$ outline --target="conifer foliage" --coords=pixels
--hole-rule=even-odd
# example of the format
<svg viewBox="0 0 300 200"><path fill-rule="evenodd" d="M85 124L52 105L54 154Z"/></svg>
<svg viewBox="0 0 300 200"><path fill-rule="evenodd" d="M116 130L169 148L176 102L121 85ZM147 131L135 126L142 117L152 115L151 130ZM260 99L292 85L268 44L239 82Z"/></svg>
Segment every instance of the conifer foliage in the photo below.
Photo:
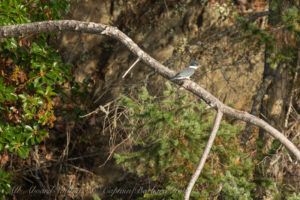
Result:
<svg viewBox="0 0 300 200"><path fill-rule="evenodd" d="M152 198L165 198L182 199L185 188L202 154L211 130L214 118L213 111L205 109L205 103L189 102L187 94L179 95L177 89L166 83L167 88L164 92L162 97L155 97L150 95L145 87L143 88L137 99L130 98L126 96L121 96L121 105L127 107L130 118L128 124L123 127L130 133L130 137L133 141L132 152L116 154L115 157L118 163L124 164L132 173L137 173L140 177L150 176L158 189L162 189L161 192L147 194L143 197ZM198 181L192 196L196 197L207 198L213 195L219 195L230 198L242 196L246 199L250 199L250 192L254 185L251 181L251 176L253 168L253 164L251 158L239 146L237 137L241 127L237 125L233 126L225 121L223 121L218 132L216 141L201 177ZM219 192L214 188L220 188Z"/></svg>

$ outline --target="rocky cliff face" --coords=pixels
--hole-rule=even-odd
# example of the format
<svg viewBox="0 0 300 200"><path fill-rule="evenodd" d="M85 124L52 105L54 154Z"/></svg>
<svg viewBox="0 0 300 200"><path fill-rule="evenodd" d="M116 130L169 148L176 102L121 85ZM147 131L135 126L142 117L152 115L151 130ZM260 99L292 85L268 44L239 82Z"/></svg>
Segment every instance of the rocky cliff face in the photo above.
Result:
<svg viewBox="0 0 300 200"><path fill-rule="evenodd" d="M238 31L217 35L232 25L231 13L232 6L225 4L205 4L198 1L161 1L157 2L147 1L114 1L90 0L86 2L74 3L74 8L68 18L78 20L109 24L117 27L129 36L141 47L160 62L167 62L168 66L176 71L183 69L192 58L198 60L204 67L198 70L192 79L226 103L238 108L249 110L252 103L252 96L259 86L263 68L263 49L257 49L254 44L246 47L235 41L239 36ZM72 33L62 33L60 42L61 50L66 61L73 63L76 67L74 75L75 80L82 81L86 78L92 78L95 89L94 100L96 105L105 103L108 99L112 99L128 89L146 84L159 91L164 80L158 75L154 74L141 63L136 66L123 81L121 77L136 58L124 47L118 42L103 36Z"/></svg>

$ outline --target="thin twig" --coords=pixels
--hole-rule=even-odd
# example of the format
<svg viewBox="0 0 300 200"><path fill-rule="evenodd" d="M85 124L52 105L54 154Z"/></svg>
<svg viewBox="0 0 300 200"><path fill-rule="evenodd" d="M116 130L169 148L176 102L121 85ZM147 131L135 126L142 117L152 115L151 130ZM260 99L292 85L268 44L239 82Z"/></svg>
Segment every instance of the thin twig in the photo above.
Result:
<svg viewBox="0 0 300 200"><path fill-rule="evenodd" d="M88 117L93 114L98 114L99 112L100 111L101 111L107 115L110 113L105 109L105 107L110 105L112 102L107 103L105 106L103 106L101 105L93 111L85 115L79 116L79 118L84 118Z"/></svg>
<svg viewBox="0 0 300 200"><path fill-rule="evenodd" d="M98 156L103 154L103 151L98 151L100 152L92 152L94 153L86 154L81 156L69 158L68 157L67 161L72 161L80 159L82 159L90 157Z"/></svg>
<svg viewBox="0 0 300 200"><path fill-rule="evenodd" d="M100 110L100 106L91 112L85 115L79 116L79 118L85 118L90 116L94 114L98 114L99 110Z"/></svg>
<svg viewBox="0 0 300 200"><path fill-rule="evenodd" d="M164 3L166 8L168 19L169 17L169 12L168 7L166 1L167 0L164 0Z"/></svg>
<svg viewBox="0 0 300 200"><path fill-rule="evenodd" d="M122 77L124 80L125 77L129 72L141 59L141 57L139 57L130 67L124 74Z"/></svg>
<svg viewBox="0 0 300 200"><path fill-rule="evenodd" d="M212 130L208 141L202 156L198 164L198 166L190 181L188 186L185 192L184 200L188 200L190 196L192 189L198 178L202 170L209 153L211 148L217 132L219 128L220 124L223 114L220 110L218 110L216 116L214 123L213 129Z"/></svg>
<svg viewBox="0 0 300 200"><path fill-rule="evenodd" d="M295 87L296 81L298 77L298 72L300 68L300 49L298 52L297 65L296 70L294 76L293 83L292 81L291 96L290 94L288 109L286 115L284 127L287 128L288 126L288 122L289 116L291 112L292 105L292 101L294 96L295 91Z"/></svg>
<svg viewBox="0 0 300 200"><path fill-rule="evenodd" d="M94 175L96 175L94 173L83 168L78 167L74 165L66 163L66 165L71 167L79 171L80 171Z"/></svg>
<svg viewBox="0 0 300 200"><path fill-rule="evenodd" d="M67 128L66 133L66 145L60 158L61 161L68 157L69 153L69 148L70 142L71 141L70 138L71 133L70 135L71 130L70 126L68 123L66 130Z"/></svg>
<svg viewBox="0 0 300 200"><path fill-rule="evenodd" d="M110 159L117 148L131 137L128 137L121 142L115 146L113 148L110 152L109 156L107 158L104 163L99 166L99 168L104 167L102 166L106 166L105 165Z"/></svg>

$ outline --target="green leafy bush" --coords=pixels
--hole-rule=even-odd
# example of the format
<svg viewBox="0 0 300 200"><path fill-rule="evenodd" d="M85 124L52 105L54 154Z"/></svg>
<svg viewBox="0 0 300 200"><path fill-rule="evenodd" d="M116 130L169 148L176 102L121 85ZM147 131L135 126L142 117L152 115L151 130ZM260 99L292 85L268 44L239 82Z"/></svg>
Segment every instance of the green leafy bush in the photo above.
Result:
<svg viewBox="0 0 300 200"><path fill-rule="evenodd" d="M10 178L11 176L11 174L9 174L0 169L0 192L1 196L0 194L1 199L5 200L5 198L4 194L5 195L10 193L10 187L11 187L10 185L12 182Z"/></svg>
<svg viewBox="0 0 300 200"><path fill-rule="evenodd" d="M32 35L22 37L5 39L0 41L0 116L2 120L0 122L0 153L5 149L11 152L17 152L21 158L26 158L29 153L30 146L41 142L44 138L48 136L48 129L53 126L55 120L54 111L54 98L60 91L60 84L70 78L69 65L64 64L56 50L55 50L46 43L48 38L46 34L36 35ZM54 1L48 1L36 0L32 1L22 0L3 0L0 4L0 26L26 23L35 21L52 20L59 19L63 13L69 10L70 0ZM7 194L9 188L5 185L10 184L4 171L1 171L0 194Z"/></svg>
<svg viewBox="0 0 300 200"><path fill-rule="evenodd" d="M157 189L163 189L164 193L149 193L144 195L144 198L150 198L159 199L163 198L182 199L184 191L193 173L206 145L214 120L214 115L212 111L205 110L205 105L196 102L188 102L188 95L178 95L177 89L173 88L169 83L165 83L168 89L164 92L164 96L160 98L154 97L149 94L146 88L142 88L137 100L135 100L125 96L121 96L121 105L129 108L129 122L124 128L128 129L133 142L132 152L116 154L115 156L117 163L121 163L128 168L130 172L138 174L140 176L150 176L155 183ZM248 155L239 146L237 136L242 127L231 125L223 121L221 125L215 142L202 174L194 188L192 197L206 199L212 196L222 195L225 196L242 194L250 199L250 191L255 187L251 182L251 177L254 167L252 162ZM234 194L230 193L236 191Z"/></svg>

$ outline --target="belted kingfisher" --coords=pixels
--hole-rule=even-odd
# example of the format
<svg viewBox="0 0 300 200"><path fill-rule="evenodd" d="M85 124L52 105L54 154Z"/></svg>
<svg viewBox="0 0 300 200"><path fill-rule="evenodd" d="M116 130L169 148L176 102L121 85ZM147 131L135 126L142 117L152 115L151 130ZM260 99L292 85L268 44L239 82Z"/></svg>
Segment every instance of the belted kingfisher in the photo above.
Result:
<svg viewBox="0 0 300 200"><path fill-rule="evenodd" d="M191 61L190 66L187 68L186 68L179 73L175 75L175 76L170 79L171 80L177 80L186 79L190 79L190 78L194 73L197 68L201 66L200 65L197 61Z"/></svg>

